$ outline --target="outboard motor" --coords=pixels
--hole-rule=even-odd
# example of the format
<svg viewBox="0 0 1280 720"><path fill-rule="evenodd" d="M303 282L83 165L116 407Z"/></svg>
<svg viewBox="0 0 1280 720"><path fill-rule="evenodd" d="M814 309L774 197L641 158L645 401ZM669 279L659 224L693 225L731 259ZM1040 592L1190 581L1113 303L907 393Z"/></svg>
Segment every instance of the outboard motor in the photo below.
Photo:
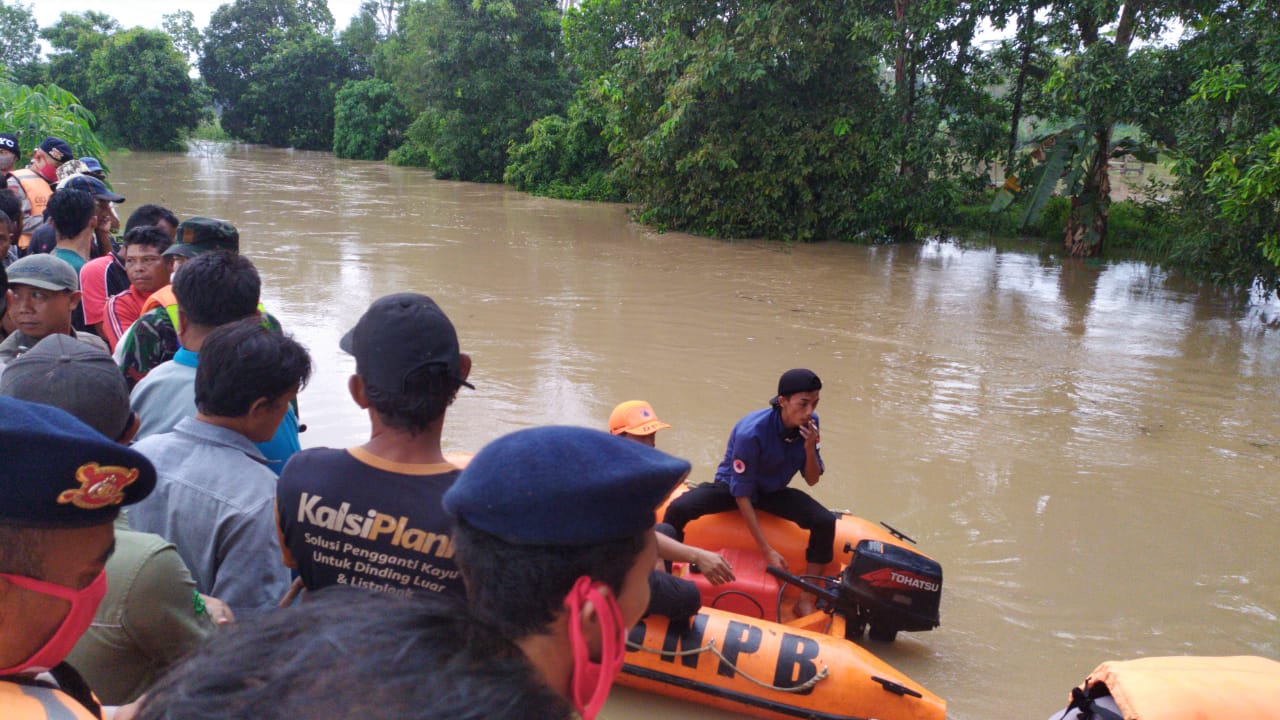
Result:
<svg viewBox="0 0 1280 720"><path fill-rule="evenodd" d="M939 563L907 548L874 540L861 540L855 549L846 544L845 551L854 555L842 573L836 610L844 612L846 619L846 636L859 637L864 626L869 627L869 637L875 641L892 642L899 631L928 631L940 625L939 612L942 583L942 570Z"/></svg>
<svg viewBox="0 0 1280 720"><path fill-rule="evenodd" d="M875 540L861 540L855 548L846 542L844 551L853 555L839 578L814 578L820 585L775 567L766 568L768 573L817 596L819 607L829 613L837 613L846 619L845 638L856 641L867 630L869 639L891 643L900 631L925 631L938 627L943 572L939 563L908 548ZM915 542L892 528L887 528L898 538Z"/></svg>

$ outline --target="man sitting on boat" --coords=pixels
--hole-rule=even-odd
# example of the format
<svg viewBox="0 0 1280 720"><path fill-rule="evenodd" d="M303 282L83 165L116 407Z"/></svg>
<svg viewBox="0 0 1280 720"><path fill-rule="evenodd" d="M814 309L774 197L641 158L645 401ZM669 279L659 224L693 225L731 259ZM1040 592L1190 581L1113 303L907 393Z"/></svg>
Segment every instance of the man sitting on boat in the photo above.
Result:
<svg viewBox="0 0 1280 720"><path fill-rule="evenodd" d="M782 374L769 408L754 411L740 419L731 432L724 457L717 470L713 482L704 483L671 501L663 520L675 529L680 540L688 523L701 516L737 508L767 564L786 569L788 563L771 545L761 528L756 513L758 509L789 520L811 532L806 553L807 575L820 575L832 559L836 517L804 491L787 487L798 471L810 487L817 484L824 470L820 454L819 420L816 413L822 382L811 370L797 368ZM803 594L793 610L798 617L815 611L814 596Z"/></svg>
<svg viewBox="0 0 1280 720"><path fill-rule="evenodd" d="M651 598L645 615L662 615L676 621L684 621L696 614L701 605L701 598L697 586L688 580L676 577L667 572L656 569L650 573L649 581ZM685 562L697 567L714 586L735 580L730 562L720 554L685 544L675 538L675 530L665 523L656 525L658 557L669 564L673 562ZM641 399L620 403L612 412L609 421L611 433L652 447L656 447L656 432L672 426L659 419L649 403Z"/></svg>

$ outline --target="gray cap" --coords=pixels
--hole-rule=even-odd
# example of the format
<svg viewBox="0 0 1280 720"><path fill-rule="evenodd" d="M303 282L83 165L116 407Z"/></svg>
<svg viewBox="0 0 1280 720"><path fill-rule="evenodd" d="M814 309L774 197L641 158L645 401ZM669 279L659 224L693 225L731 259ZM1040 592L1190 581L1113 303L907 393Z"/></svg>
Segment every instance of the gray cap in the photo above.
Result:
<svg viewBox="0 0 1280 720"><path fill-rule="evenodd" d="M43 253L26 256L18 260L7 268L9 285L24 285L54 291L76 291L80 290L78 274L69 263L52 255Z"/></svg>
<svg viewBox="0 0 1280 720"><path fill-rule="evenodd" d="M108 352L67 335L56 333L42 339L32 348L7 364L0 378L0 395L57 407L67 412L112 440L119 440L131 418L128 387L121 371Z"/></svg>

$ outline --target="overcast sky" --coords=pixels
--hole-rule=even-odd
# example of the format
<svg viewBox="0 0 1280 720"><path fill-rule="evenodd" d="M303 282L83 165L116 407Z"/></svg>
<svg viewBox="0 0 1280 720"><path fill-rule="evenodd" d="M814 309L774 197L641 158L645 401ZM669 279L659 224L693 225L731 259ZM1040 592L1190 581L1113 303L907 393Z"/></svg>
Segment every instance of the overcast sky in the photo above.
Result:
<svg viewBox="0 0 1280 720"><path fill-rule="evenodd" d="M140 26L160 29L163 15L172 13L178 10L191 10L198 28L206 27L213 12L222 4L227 4L228 0L131 0L127 2L106 4L98 0L37 0L31 3L38 24L42 28L55 24L63 12L77 13L93 10L107 14L115 18L124 29ZM327 0L338 30L346 27L350 19L359 9L362 0Z"/></svg>

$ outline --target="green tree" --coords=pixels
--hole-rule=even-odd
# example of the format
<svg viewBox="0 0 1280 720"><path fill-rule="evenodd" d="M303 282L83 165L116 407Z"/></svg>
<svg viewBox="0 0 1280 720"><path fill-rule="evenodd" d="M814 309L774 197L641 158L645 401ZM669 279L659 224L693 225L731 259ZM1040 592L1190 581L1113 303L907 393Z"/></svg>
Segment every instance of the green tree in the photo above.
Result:
<svg viewBox="0 0 1280 720"><path fill-rule="evenodd" d="M511 147L503 181L519 190L558 198L605 201L622 201L625 197L625 191L616 180L607 141L602 134L605 119L602 105L583 93L570 105L566 116L552 115L537 120L526 131L524 141Z"/></svg>
<svg viewBox="0 0 1280 720"><path fill-rule="evenodd" d="M186 59L188 63L194 63L199 59L202 42L202 36L194 21L194 14L188 10L178 10L173 13L162 15L162 28L171 38L174 46Z"/></svg>
<svg viewBox="0 0 1280 720"><path fill-rule="evenodd" d="M367 160L381 160L402 141L404 129L412 117L400 102L392 85L384 81L373 78L346 83L337 94L334 115L334 130L333 151L338 157Z"/></svg>
<svg viewBox="0 0 1280 720"><path fill-rule="evenodd" d="M237 114L246 121L237 134L249 142L316 150L331 150L334 145L334 109L337 92L350 76L347 56L332 38L315 33L287 40L249 70L253 80L237 104Z"/></svg>
<svg viewBox="0 0 1280 720"><path fill-rule="evenodd" d="M1150 81L1152 74L1147 57L1134 57L1135 41L1155 39L1164 29L1168 20L1191 17L1210 3L1184 2L1153 3L1148 0L1101 1L1091 0L1067 0L1047 4L1046 36L1065 56L1045 85L1044 98L1048 104L1043 112L1069 122L1083 122L1083 134L1078 149L1087 159L1079 183L1071 193L1070 208L1064 226L1064 245L1068 254L1075 257L1095 257L1103 252L1111 201L1109 163L1117 149L1112 137L1117 122L1140 122L1154 112L1151 102L1158 94Z"/></svg>
<svg viewBox="0 0 1280 720"><path fill-rule="evenodd" d="M535 119L563 110L570 88L560 62L563 52L560 40L560 12L554 0L425 0L406 8L396 43L387 43L399 60L388 64L388 72L397 88L420 115L408 134L408 146L392 154L393 162L425 158L438 177L490 182L500 181L507 163L507 149Z"/></svg>
<svg viewBox="0 0 1280 720"><path fill-rule="evenodd" d="M652 39L639 42L611 40L609 46L623 46L597 88L608 112L606 131L622 183L641 206L640 219L657 225L713 235L803 240L857 237L885 232L890 224L862 211L864 204L880 205L887 179L897 170L892 156L885 153L881 107L887 105L879 80L881 41L857 30L868 22L861 3L828 2L704 2L664 6Z"/></svg>
<svg viewBox="0 0 1280 720"><path fill-rule="evenodd" d="M381 39L378 23L374 16L364 9L352 17L348 25L340 34L338 40L339 44L350 60L351 76L356 79L371 78L374 74L375 60L378 43Z"/></svg>
<svg viewBox="0 0 1280 720"><path fill-rule="evenodd" d="M1280 159L1280 41L1280 14L1273 3L1250 0L1225 4L1190 27L1191 37L1170 53L1165 64L1175 74L1167 83L1181 102L1168 102L1169 111L1151 125L1162 135L1172 138L1175 179L1172 196L1177 213L1174 234L1167 251L1171 259L1227 285L1246 286L1259 276L1272 288L1280 284Z"/></svg>
<svg viewBox="0 0 1280 720"><path fill-rule="evenodd" d="M23 6L19 1L11 5L5 2L0 2L0 67L6 68L12 72L17 72L32 65L38 61L40 50L38 42L38 26L30 5Z"/></svg>
<svg viewBox="0 0 1280 720"><path fill-rule="evenodd" d="M232 135L252 140L251 135L260 134L268 123L266 119L255 117L252 108L272 104L270 98L262 98L263 90L256 76L257 70L266 67L280 67L280 63L264 64L286 41L309 43L308 37L316 35L329 36L333 30L333 18L324 0L236 0L219 8L213 14L203 36L199 68L200 74L212 91L214 100L222 110L221 123L223 128ZM241 99L252 87L262 101L250 107L241 106Z"/></svg>
<svg viewBox="0 0 1280 720"><path fill-rule="evenodd" d="M161 31L137 28L112 35L92 56L89 68L90 86L86 99L99 113L103 134L115 141L134 149L172 149L178 147L183 132L196 126L205 114L205 102L188 73L187 63L174 47L169 35ZM137 72L141 66L147 72Z"/></svg>
<svg viewBox="0 0 1280 720"><path fill-rule="evenodd" d="M25 129L21 134L24 149L50 135L65 139L78 155L91 155L103 159L105 148L93 131L95 117L73 94L55 85L49 84L29 86L19 84L0 76L0 127Z"/></svg>
<svg viewBox="0 0 1280 720"><path fill-rule="evenodd" d="M892 4L879 3L863 8L864 18L851 17L852 32L871 42L880 42L882 62L892 70L888 104L881 106L878 122L887 157L896 166L892 174L882 176L865 201L864 211L879 235L909 240L949 217L956 195L965 188L985 182L985 166L999 158L1008 115L1006 106L996 100L988 89L999 82L992 57L973 46L977 28L986 16L1000 10L1000 2L895 0Z"/></svg>
<svg viewBox="0 0 1280 720"><path fill-rule="evenodd" d="M93 11L78 13L62 13L58 22L40 31L40 36L46 40L53 49L49 62L49 80L79 97L86 97L90 86L89 65L94 51L106 44L108 37L119 30L118 22L106 14Z"/></svg>
<svg viewBox="0 0 1280 720"><path fill-rule="evenodd" d="M563 22L566 56L570 69L582 82L565 114L550 115L536 121L526 130L524 138L509 150L509 162L504 172L504 182L524 191L561 198L615 201L624 199L626 191L614 169L614 158L604 131L608 123L608 113L601 92L602 82L622 54L639 52L642 43L657 36L661 29L662 9L655 0L588 0L565 11Z"/></svg>

